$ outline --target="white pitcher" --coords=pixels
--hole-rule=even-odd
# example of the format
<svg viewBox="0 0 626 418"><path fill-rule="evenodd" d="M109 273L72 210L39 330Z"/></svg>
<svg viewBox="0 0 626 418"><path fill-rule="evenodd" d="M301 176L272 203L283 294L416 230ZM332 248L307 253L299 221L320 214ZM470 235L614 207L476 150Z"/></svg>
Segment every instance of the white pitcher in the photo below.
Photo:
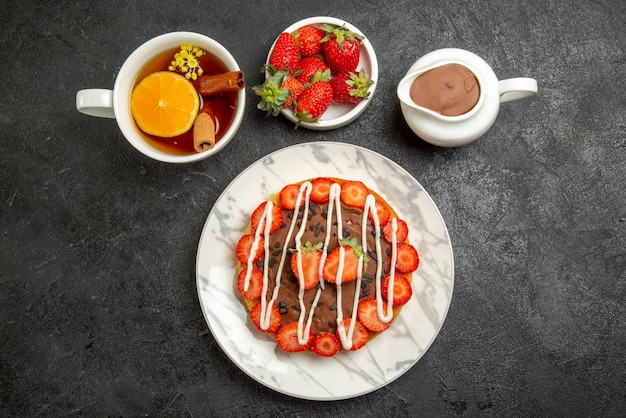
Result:
<svg viewBox="0 0 626 418"><path fill-rule="evenodd" d="M413 132L425 141L438 146L447 147L453 147L468 144L483 135L493 124L498 114L501 103L523 98L536 94L538 89L536 80L524 77L498 80L492 68L480 57L468 51L454 48L446 48L431 52L421 58L410 67L406 75L398 84L397 92L404 118ZM466 68L475 76L480 88L480 92L477 103L466 113L456 116L445 116L437 112L418 105L411 99L410 92L411 86L417 77L431 70L449 64L457 64Z"/></svg>

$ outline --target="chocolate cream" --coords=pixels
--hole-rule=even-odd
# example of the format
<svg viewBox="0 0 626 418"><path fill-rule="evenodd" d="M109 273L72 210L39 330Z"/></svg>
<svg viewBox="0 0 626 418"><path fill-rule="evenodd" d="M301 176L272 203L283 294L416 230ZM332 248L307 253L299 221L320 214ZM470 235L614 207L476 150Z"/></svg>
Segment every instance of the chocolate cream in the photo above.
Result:
<svg viewBox="0 0 626 418"><path fill-rule="evenodd" d="M299 287L298 281L291 269L291 255L288 251L283 268L278 296L275 303L281 312L282 319L281 326L289 322L298 321L300 310L298 297ZM325 282L312 321L311 329L314 334L336 331L337 305L336 284ZM276 276L283 247L293 215L293 211L283 209L283 223L279 229L270 236L270 252L268 290L268 300L270 300L274 290ZM303 246L308 241L314 244L325 241L327 220L327 204L317 204L310 202L309 217L305 232L301 239ZM369 225L367 237L368 261L364 269L359 299L376 297L375 277L377 265L376 256L376 241L373 225ZM348 239L355 237L361 246L361 228L363 213L361 209L348 207L341 205L343 238ZM352 317L353 302L356 289L356 280L342 285L343 318ZM391 245L381 237L381 253L383 257L381 280L390 272ZM328 249L328 254L338 246L337 232L336 211L333 211L331 233ZM305 290L304 297L307 318L317 288ZM295 237L302 222L297 222L288 245L288 249L295 249ZM262 256L257 266L262 269L264 261ZM302 218L303 209L301 207L298 218Z"/></svg>
<svg viewBox="0 0 626 418"><path fill-rule="evenodd" d="M447 64L427 71L416 78L410 88L410 98L418 105L446 116L458 116L466 113L472 109L478 101L480 90L478 81L472 72L465 67L457 64Z"/></svg>

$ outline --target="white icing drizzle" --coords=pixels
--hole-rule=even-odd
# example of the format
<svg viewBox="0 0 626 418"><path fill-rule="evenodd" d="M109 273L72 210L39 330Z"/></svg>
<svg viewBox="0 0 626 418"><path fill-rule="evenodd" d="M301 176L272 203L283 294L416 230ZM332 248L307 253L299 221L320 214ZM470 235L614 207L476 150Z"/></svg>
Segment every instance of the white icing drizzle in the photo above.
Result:
<svg viewBox="0 0 626 418"><path fill-rule="evenodd" d="M269 252L269 245L270 231L272 223L272 213L274 205L272 201L267 201L265 205L263 213L260 218L259 223L255 232L255 237L250 252L248 260L248 270L245 277L244 290L246 290L249 285L254 257L257 251L261 236L261 231L263 231L264 247L264 252L263 283L261 297L261 308L260 321L261 329L265 330L269 328L272 309L267 309L272 301L268 303L266 299L268 283L267 279L269 272L268 268ZM277 293L276 288L274 293Z"/></svg>
<svg viewBox="0 0 626 418"><path fill-rule="evenodd" d="M247 291L249 287L250 280L255 256L258 250L258 247L260 242L261 230L267 228L268 230L271 226L273 203L271 202L267 202L264 209L264 212L260 219L259 224L255 232L254 239L252 245L250 249L250 253L247 262L247 270L244 283L244 290ZM266 221L266 219L269 215L269 222ZM265 249L267 252L267 245ZM265 294L265 287L263 292Z"/></svg>
<svg viewBox="0 0 626 418"><path fill-rule="evenodd" d="M397 220L394 216L390 221L392 225L391 260L389 285L386 312L383 312L383 304L381 288L382 264L383 256L381 246L380 222L375 205L375 197L369 193L366 199L363 215L361 236L362 253L359 257L353 304L352 319L347 330L344 325L343 308L342 279L344 267L345 251L342 245L339 246L339 262L336 275L337 331L343 348L349 350L352 346L352 340L357 316L365 254L367 254L367 228L368 214L371 213L374 223L377 263L375 279L376 285L377 315L381 321L387 323L393 319L393 287L397 254ZM314 309L319 301L322 289L324 289L323 269L326 260L331 236L332 216L336 207L337 235L338 242L343 239L342 217L340 196L341 186L337 183L333 183L330 188L326 228L321 260L318 272L320 283L308 312L303 299L305 290L304 288L301 244L301 238L306 231L312 186L308 181L301 184L296 200L296 205L282 251L276 278L281 277L288 251L287 244L290 240L297 222L299 209L304 198L304 207L301 225L295 237L296 259L299 281L298 297L300 308L298 323L298 343L304 345L308 342ZM248 289L254 262L254 256L258 250L262 232L264 240L263 285L261 297L261 329L267 330L271 321L271 309L267 309L276 301L281 281L276 279L271 299L267 302L267 298L270 252L270 230L272 223L273 202L268 200L256 230L247 263L247 271L244 284L244 290Z"/></svg>
<svg viewBox="0 0 626 418"><path fill-rule="evenodd" d="M309 310L309 314L305 326L306 308L303 298L305 289L304 284L304 276L302 262L301 238L306 230L310 200L310 195L313 185L309 182L304 182L301 186L296 201L296 206L293 213L292 222L297 219L297 215L301 204L303 190L305 194L304 207L301 226L295 238L296 254L296 263L298 272L299 284L298 301L299 299L300 312L297 330L297 335L299 344L304 345L308 342L314 309L318 302L321 295L321 289L318 289L314 299Z"/></svg>
<svg viewBox="0 0 626 418"><path fill-rule="evenodd" d="M345 249L340 244L339 249L339 262L335 279L337 299L337 326L338 334L344 349L349 350L352 345L352 337L354 332L355 320L351 321L347 333L344 325L343 310L342 280L345 256ZM343 240L342 215L341 211L340 194L341 188L339 184L335 183L330 187L327 221L327 232L324 247L324 253L326 253L330 239L330 232L332 224L332 216L335 205L338 209L336 213L337 225L337 237L339 241ZM360 284L354 293L357 298L360 291Z"/></svg>
<svg viewBox="0 0 626 418"><path fill-rule="evenodd" d="M270 315L268 312L266 322L263 321L264 315L264 309L274 303L277 298L280 287L280 279L287 256L288 248L287 244L290 240L297 222L297 214L302 198L302 192L308 188L307 199L310 194L310 182L305 182L299 190L296 204L288 232L282 250L281 257L276 275L275 286L271 300L266 304L262 305L261 311L262 313L262 319L261 323L262 329L266 330L269 326L270 322ZM269 239L267 239L264 244L265 248L267 249L264 263L263 286L263 290L261 303L264 303L266 290L269 280L268 276L269 256ZM306 226L303 221L301 228ZM299 269L302 269L301 264Z"/></svg>
<svg viewBox="0 0 626 418"><path fill-rule="evenodd" d="M367 254L367 241L366 237L367 231L366 229L368 216L371 212L374 224L377 265L376 274L376 288L377 314L382 323L389 323L393 318L393 314L392 305L388 303L386 312L383 312L383 304L382 298L380 295L380 282L382 275L382 252L380 242L380 222L376 208L374 195L368 195L365 206L363 216L362 227L363 253ZM391 265L391 273L392 275L395 265ZM394 217L392 221L396 221ZM392 289L391 294L394 293Z"/></svg>
<svg viewBox="0 0 626 418"><path fill-rule="evenodd" d="M383 301L381 289L381 278L382 276L377 273L376 278L376 291L377 313L380 320L385 323L390 322L393 318L393 299L394 289L395 267L397 256L397 220L394 216L390 221L392 226L392 236L391 249L392 247L391 262L389 276L388 290L386 312L383 312Z"/></svg>

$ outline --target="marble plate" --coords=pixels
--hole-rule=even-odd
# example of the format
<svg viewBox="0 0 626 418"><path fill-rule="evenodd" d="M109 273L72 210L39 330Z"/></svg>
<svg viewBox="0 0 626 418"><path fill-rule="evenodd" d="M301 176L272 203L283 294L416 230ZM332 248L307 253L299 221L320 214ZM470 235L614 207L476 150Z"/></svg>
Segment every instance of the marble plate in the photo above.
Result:
<svg viewBox="0 0 626 418"><path fill-rule="evenodd" d="M317 142L292 146L267 155L242 172L223 192L208 215L199 243L197 257L197 288L202 311L213 336L227 355L240 369L259 382L276 391L299 398L317 400L338 400L362 395L382 387L399 377L413 366L427 350L437 335L444 321L452 297L454 269L452 248L445 224L436 206L422 186L408 173L394 162L365 148L341 143ZM290 355L279 349L274 340L256 330L237 294L235 279L235 245L248 224L250 214L260 202L269 198L285 185L318 176L327 176L361 180L384 197L408 223L410 230L409 238L420 253L420 266L413 276L413 295L389 329L357 351L340 353L332 358L321 358L309 352Z"/></svg>

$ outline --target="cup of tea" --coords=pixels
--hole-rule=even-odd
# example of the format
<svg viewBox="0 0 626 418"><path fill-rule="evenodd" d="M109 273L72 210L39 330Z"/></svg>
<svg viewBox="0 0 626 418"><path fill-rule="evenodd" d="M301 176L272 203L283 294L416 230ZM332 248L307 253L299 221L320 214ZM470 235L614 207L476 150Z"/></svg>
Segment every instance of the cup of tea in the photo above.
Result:
<svg viewBox="0 0 626 418"><path fill-rule="evenodd" d="M86 115L104 118L114 118L124 136L132 146L145 155L156 160L171 163L185 163L199 161L219 152L233 139L241 124L245 107L245 93L243 75L235 59L224 46L207 36L191 32L171 32L152 38L135 49L122 65L116 77L113 89L83 89L76 93L76 110ZM169 79L174 78L174 86L182 86L186 88L185 94L195 102L190 104L187 124L199 122L201 113L209 114L211 119L203 118L213 123L212 142L205 142L199 149L197 141L194 147L194 127L182 133L175 131L160 136L149 130L140 128L134 102L131 111L131 95L142 80L157 72L161 72ZM203 96L202 89L219 77L228 79L220 85L238 83L235 87L220 89L209 96ZM196 89L197 97L193 97L190 91L190 82ZM159 121L155 112L151 117ZM199 116L193 120L193 111ZM168 73L176 73L175 78Z"/></svg>
<svg viewBox="0 0 626 418"><path fill-rule="evenodd" d="M397 92L404 118L414 133L427 142L441 147L453 147L468 144L483 135L495 121L502 103L531 96L537 93L537 82L534 78L523 77L498 80L492 68L481 58L475 54L465 50L453 48L447 48L431 52L422 57L411 66L402 80L398 83Z"/></svg>

